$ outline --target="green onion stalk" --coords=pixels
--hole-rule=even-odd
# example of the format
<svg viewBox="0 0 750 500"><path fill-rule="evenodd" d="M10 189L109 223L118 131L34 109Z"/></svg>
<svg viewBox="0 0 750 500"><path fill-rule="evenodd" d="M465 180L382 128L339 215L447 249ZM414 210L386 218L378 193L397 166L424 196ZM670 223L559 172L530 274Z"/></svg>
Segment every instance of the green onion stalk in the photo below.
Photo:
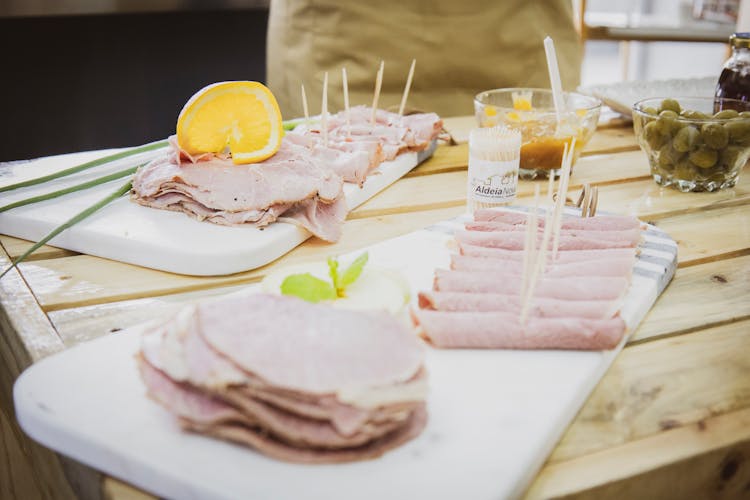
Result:
<svg viewBox="0 0 750 500"><path fill-rule="evenodd" d="M138 147L107 156L66 169L44 176L13 184L0 187L0 192L5 192L21 188L39 184L70 175L89 169L138 154L166 147L168 144L168 140L163 140L154 142Z"/></svg>

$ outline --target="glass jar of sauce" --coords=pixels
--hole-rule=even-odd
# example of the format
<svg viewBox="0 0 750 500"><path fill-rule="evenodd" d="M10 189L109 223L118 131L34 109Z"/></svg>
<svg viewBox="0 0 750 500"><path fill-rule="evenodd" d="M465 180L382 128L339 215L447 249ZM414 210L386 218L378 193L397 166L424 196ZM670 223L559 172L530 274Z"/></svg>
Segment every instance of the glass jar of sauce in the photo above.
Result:
<svg viewBox="0 0 750 500"><path fill-rule="evenodd" d="M736 99L744 101L750 101L750 33L745 32L743 33L734 33L729 40L732 50L732 55L724 65L716 87L715 96L720 97Z"/></svg>

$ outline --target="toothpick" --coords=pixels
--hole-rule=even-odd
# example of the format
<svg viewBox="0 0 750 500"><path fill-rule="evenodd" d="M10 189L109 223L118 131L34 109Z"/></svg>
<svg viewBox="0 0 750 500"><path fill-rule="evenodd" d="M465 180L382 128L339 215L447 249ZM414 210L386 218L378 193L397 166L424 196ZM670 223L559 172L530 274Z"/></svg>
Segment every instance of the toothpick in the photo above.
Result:
<svg viewBox="0 0 750 500"><path fill-rule="evenodd" d="M304 84L301 84L301 94L302 98L303 110L306 122L309 122L309 114L308 105Z"/></svg>
<svg viewBox="0 0 750 500"><path fill-rule="evenodd" d="M551 171L548 180L547 201L551 206L554 202L554 191L555 177L554 175Z"/></svg>
<svg viewBox="0 0 750 500"><path fill-rule="evenodd" d="M522 306L521 311L521 323L525 322L525 311L527 308L528 291L532 289L533 269L536 263L536 246L538 230L538 226L537 213L539 205L539 201L540 189L538 184L535 184L534 208L529 213L526 236L527 247L525 247L524 258L524 266L523 271L520 297Z"/></svg>
<svg viewBox="0 0 750 500"><path fill-rule="evenodd" d="M405 86L404 91L400 105L398 114L402 116L404 111L410 89L415 69L416 59L413 59L410 68Z"/></svg>
<svg viewBox="0 0 750 500"><path fill-rule="evenodd" d="M324 72L324 76L323 91L322 100L321 123L321 127L323 138L324 147L328 147L328 100L327 96L328 76L328 72Z"/></svg>
<svg viewBox="0 0 750 500"><path fill-rule="evenodd" d="M559 243L559 239L568 187L576 140L572 138L569 149L566 144L563 157L563 170L558 191L558 200L553 240L553 250L552 259L554 262L557 258Z"/></svg>
<svg viewBox="0 0 750 500"><path fill-rule="evenodd" d="M534 257L535 261L532 267L532 272L526 292L522 302L522 307L520 321L522 325L525 323L534 294L535 288L540 278L546 271L546 255L551 233L552 219L552 211L550 206L545 213L545 227L540 247L536 252Z"/></svg>
<svg viewBox="0 0 750 500"><path fill-rule="evenodd" d="M373 99L372 108L371 125L374 126L376 119L376 114L379 97L381 90L383 76L384 66L384 61L381 60L381 64L376 76L376 82L374 95Z"/></svg>
<svg viewBox="0 0 750 500"><path fill-rule="evenodd" d="M345 116L347 131L347 138L351 137L350 109L349 103L348 84L346 68L342 66L342 80L344 101L345 111Z"/></svg>

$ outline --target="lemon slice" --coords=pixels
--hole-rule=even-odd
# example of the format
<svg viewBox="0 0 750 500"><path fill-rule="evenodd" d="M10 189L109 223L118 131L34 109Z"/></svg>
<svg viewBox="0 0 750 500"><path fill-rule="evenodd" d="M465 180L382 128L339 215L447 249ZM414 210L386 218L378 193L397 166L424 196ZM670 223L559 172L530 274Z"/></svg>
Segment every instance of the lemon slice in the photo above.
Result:
<svg viewBox="0 0 750 500"><path fill-rule="evenodd" d="M228 146L234 164L245 164L263 161L277 152L280 146L283 133L281 114L276 100L270 90L261 83L249 81L230 81L216 83L206 86L190 98L180 113L177 124L177 139L181 148L191 155L224 152Z"/></svg>

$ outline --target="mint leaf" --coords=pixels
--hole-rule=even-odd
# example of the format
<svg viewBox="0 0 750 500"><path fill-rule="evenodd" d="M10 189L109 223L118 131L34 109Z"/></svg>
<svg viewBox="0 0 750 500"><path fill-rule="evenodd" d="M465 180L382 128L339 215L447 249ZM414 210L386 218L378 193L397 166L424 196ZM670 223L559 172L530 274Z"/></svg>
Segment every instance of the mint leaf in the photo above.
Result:
<svg viewBox="0 0 750 500"><path fill-rule="evenodd" d="M336 298L337 294L335 289L331 284L308 273L302 274L294 274L285 278L280 287L282 295L293 295L309 302L317 303L323 300L332 300Z"/></svg>
<svg viewBox="0 0 750 500"><path fill-rule="evenodd" d="M329 269L329 275L332 281L333 287L337 296L342 298L344 295L344 286L341 282L339 273L338 269L339 265L337 258L329 257L327 261Z"/></svg>
<svg viewBox="0 0 750 500"><path fill-rule="evenodd" d="M362 272L364 267L368 261L369 255L367 251L354 260L350 266L345 270L341 278L341 284L344 288L352 284L358 279Z"/></svg>

